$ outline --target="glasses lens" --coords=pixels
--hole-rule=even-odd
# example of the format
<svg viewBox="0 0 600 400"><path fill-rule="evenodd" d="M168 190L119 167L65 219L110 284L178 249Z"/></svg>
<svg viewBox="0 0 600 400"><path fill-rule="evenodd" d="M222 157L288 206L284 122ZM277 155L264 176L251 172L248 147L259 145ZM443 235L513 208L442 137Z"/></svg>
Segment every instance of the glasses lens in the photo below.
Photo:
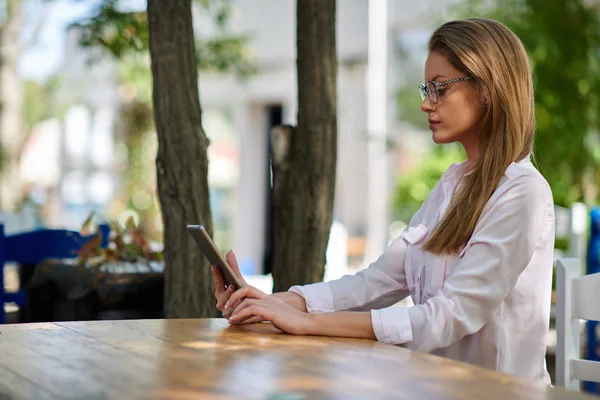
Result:
<svg viewBox="0 0 600 400"><path fill-rule="evenodd" d="M436 86L433 82L427 82L427 94L428 94L431 101L435 104L438 102L438 94Z"/></svg>
<svg viewBox="0 0 600 400"><path fill-rule="evenodd" d="M427 91L426 86L425 84L419 84L419 91L422 101L424 101L427 95Z"/></svg>

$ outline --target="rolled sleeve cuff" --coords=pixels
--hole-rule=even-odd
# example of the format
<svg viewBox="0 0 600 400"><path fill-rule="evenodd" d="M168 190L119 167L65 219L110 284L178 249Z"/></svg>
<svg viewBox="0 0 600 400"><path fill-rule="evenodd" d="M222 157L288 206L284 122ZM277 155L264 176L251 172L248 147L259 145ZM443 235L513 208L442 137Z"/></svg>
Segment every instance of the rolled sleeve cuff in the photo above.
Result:
<svg viewBox="0 0 600 400"><path fill-rule="evenodd" d="M394 307L377 310L371 310L372 326L376 337L379 342L390 344L400 344L409 342L413 340L412 330L408 308L402 307Z"/></svg>
<svg viewBox="0 0 600 400"><path fill-rule="evenodd" d="M310 313L329 312L334 312L334 303L332 290L327 283L322 282L301 286L294 286L289 289L289 291L296 293L303 297L305 299L307 311Z"/></svg>

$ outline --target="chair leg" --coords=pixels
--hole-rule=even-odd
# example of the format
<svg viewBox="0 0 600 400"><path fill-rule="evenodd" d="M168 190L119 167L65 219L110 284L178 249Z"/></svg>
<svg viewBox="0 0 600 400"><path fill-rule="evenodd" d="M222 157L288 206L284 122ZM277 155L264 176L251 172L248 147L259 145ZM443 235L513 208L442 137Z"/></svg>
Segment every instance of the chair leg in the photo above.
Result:
<svg viewBox="0 0 600 400"><path fill-rule="evenodd" d="M37 264L19 264L19 288L23 293L23 297L22 304L19 305L18 318L18 322L23 323L30 322L28 305L27 296L27 290L26 288L35 271Z"/></svg>
<svg viewBox="0 0 600 400"><path fill-rule="evenodd" d="M4 269L3 269L0 264L0 324L5 324L6 322L6 318L4 306L5 304L5 296L4 279L3 275L4 273Z"/></svg>
<svg viewBox="0 0 600 400"><path fill-rule="evenodd" d="M4 308L5 300L4 272L4 268L6 256L5 240L4 229L4 225L0 222L0 324L6 324L6 317Z"/></svg>
<svg viewBox="0 0 600 400"><path fill-rule="evenodd" d="M597 348L596 329L597 321L587 321L586 326L586 359L594 361L600 361L600 355L597 354ZM600 394L600 384L592 382L585 382L583 386L584 386L584 391L590 393Z"/></svg>
<svg viewBox="0 0 600 400"><path fill-rule="evenodd" d="M5 305L6 297L4 282L4 264L3 259L0 259L0 324L5 324L6 322L6 318L4 306ZM2 257L2 254L0 254L0 257ZM1 230L0 233L1 235ZM0 239L1 241L1 236ZM2 250L1 248L0 251Z"/></svg>

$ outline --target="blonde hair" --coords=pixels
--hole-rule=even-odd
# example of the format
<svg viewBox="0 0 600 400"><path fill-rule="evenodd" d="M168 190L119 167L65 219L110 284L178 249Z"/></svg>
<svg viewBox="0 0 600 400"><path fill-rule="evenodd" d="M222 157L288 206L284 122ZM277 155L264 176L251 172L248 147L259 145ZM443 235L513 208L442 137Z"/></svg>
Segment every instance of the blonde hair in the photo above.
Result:
<svg viewBox="0 0 600 400"><path fill-rule="evenodd" d="M462 183L454 194L447 211L424 245L424 250L437 254L457 254L471 237L482 211L509 165L532 155L535 125L533 86L528 56L522 43L512 31L497 21L479 18L446 22L434 32L429 42L429 52L436 52L445 56L454 67L468 76L479 91L486 108L478 131L480 156L471 172L462 178Z"/></svg>

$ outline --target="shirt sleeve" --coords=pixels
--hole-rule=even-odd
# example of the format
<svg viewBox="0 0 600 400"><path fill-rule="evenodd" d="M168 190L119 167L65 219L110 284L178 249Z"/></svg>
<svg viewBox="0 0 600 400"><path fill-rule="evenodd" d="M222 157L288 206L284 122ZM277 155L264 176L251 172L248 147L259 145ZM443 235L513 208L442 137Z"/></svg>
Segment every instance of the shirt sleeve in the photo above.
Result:
<svg viewBox="0 0 600 400"><path fill-rule="evenodd" d="M410 294L407 285L404 266L407 247L404 237L410 229L424 220L428 207L436 196L440 196L441 186L439 181L418 211L412 217L408 228L397 238L393 242L381 256L367 268L353 275L347 275L337 280L300 286L293 286L289 290L300 295L305 299L308 312L359 311L364 311L391 306L405 298Z"/></svg>
<svg viewBox="0 0 600 400"><path fill-rule="evenodd" d="M540 241L554 239L548 237L552 229L553 219L550 190L545 181L538 182L520 176L501 194L489 210L485 210L462 254L462 259L456 268L446 280L442 289L425 303L408 308L390 308L372 311L373 328L378 341L394 344L404 344L409 348L426 352L446 347L466 336L477 332L487 323L491 321L502 302L516 283L519 276L529 263Z"/></svg>
<svg viewBox="0 0 600 400"><path fill-rule="evenodd" d="M354 275L347 275L339 279L328 282L323 282L302 286L293 286L290 290L304 297L308 312L327 312L347 310L361 310L389 306L408 296L408 291L404 271L404 255L406 251L406 244L401 234L379 258L366 269L359 272Z"/></svg>

